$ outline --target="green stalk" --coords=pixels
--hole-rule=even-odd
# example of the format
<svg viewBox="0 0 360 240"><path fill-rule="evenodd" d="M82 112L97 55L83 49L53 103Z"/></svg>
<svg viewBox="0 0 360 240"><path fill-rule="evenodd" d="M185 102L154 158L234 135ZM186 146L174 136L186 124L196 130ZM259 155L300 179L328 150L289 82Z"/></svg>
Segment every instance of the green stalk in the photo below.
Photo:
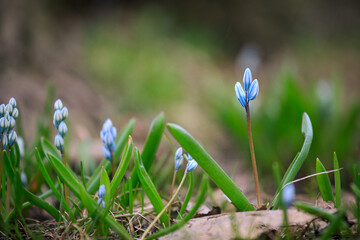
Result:
<svg viewBox="0 0 360 240"><path fill-rule="evenodd" d="M170 194L170 199L172 198L173 194L174 187L176 176L177 170L175 170L174 173L172 181L171 189ZM172 205L170 205L169 208L168 213L169 223L170 225L171 217L171 209Z"/></svg>
<svg viewBox="0 0 360 240"><path fill-rule="evenodd" d="M254 177L256 189L258 206L260 209L261 205L261 201L259 184L258 177L256 162L254 148L251 129L250 113L249 109L249 105L246 105L245 110L246 108L247 126L248 134L249 144L252 162L252 165Z"/></svg>
<svg viewBox="0 0 360 240"><path fill-rule="evenodd" d="M6 213L8 214L10 211L10 206L11 190L11 182L9 176L7 176L7 184L6 188L7 186L6 197ZM8 147L7 145L7 150L9 161L10 161L9 145Z"/></svg>
<svg viewBox="0 0 360 240"><path fill-rule="evenodd" d="M64 185L64 189L65 201L66 205L68 205L69 207L68 192L68 187L65 183ZM64 150L61 151L62 162L65 167L66 167L66 163L65 154Z"/></svg>
<svg viewBox="0 0 360 240"><path fill-rule="evenodd" d="M152 228L160 218L162 215L166 210L172 203L175 199L179 193L182 186L186 178L187 173L187 169L186 169L183 177L176 192L175 193L168 203L156 217L153 221L148 227L142 236L141 240L144 240L146 236Z"/></svg>

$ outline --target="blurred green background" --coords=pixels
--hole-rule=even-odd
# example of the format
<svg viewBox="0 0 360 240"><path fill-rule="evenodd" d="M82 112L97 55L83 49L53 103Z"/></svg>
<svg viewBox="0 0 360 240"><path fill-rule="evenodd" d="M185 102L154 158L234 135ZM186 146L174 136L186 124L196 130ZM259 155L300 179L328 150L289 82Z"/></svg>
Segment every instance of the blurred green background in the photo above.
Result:
<svg viewBox="0 0 360 240"><path fill-rule="evenodd" d="M359 162L360 150L360 104L359 99L360 79L360 1L254 1L250 2L230 1L116 1L79 0L73 1L2 1L0 9L0 65L1 101L5 102L13 95L21 106L23 122L27 122L24 135L29 141L33 139L37 118L44 104L48 83L55 83L55 96L62 99L69 109L73 141L84 141L89 138L96 139L102 123L107 117L113 118L118 130L132 116L139 118L136 136L140 143L144 138L150 121L158 112L163 111L168 121L178 123L190 131L218 161L227 166L237 165L238 160L244 168L250 166L245 114L235 96L234 87L235 81L242 81L243 70L250 66L254 78L259 79L260 89L258 97L251 105L253 135L257 160L263 186L274 186L266 179L272 179L271 166L277 161L285 170L300 149L303 141L301 133L301 115L305 111L310 115L314 130L314 138L310 154L299 176L315 172L315 158L319 157L327 169L332 169L332 153L336 151L341 165L350 171L352 165ZM344 182L351 182L351 174L342 174Z"/></svg>

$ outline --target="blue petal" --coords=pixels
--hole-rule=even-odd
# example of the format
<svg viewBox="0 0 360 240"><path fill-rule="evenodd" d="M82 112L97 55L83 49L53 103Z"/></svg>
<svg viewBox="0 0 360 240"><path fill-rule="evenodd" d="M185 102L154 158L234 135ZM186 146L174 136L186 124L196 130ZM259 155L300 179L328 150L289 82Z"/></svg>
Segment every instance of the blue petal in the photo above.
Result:
<svg viewBox="0 0 360 240"><path fill-rule="evenodd" d="M246 103L245 98L245 93L240 83L238 81L235 85L235 90L237 98L243 107L245 107Z"/></svg>
<svg viewBox="0 0 360 240"><path fill-rule="evenodd" d="M188 162L187 167L187 172L189 172L193 170L197 167L198 163L194 160L192 160Z"/></svg>
<svg viewBox="0 0 360 240"><path fill-rule="evenodd" d="M248 95L248 99L251 100L255 99L257 97L259 90L259 85L257 79L255 79L252 83L250 87L250 89Z"/></svg>
<svg viewBox="0 0 360 240"><path fill-rule="evenodd" d="M245 73L244 71L243 82L245 91L248 91L250 87L252 80L252 76L251 72L249 68L246 68Z"/></svg>
<svg viewBox="0 0 360 240"><path fill-rule="evenodd" d="M103 198L105 195L105 186L103 183L99 188L98 194L99 198Z"/></svg>
<svg viewBox="0 0 360 240"><path fill-rule="evenodd" d="M105 159L112 161L111 160L111 153L109 149L104 145L102 147L103 154Z"/></svg>

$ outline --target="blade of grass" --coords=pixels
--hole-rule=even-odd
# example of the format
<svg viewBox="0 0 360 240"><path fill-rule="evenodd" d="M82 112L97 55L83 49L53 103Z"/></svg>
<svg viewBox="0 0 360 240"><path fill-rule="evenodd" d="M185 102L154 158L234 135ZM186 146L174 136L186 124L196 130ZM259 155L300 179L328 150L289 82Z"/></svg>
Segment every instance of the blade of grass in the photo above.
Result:
<svg viewBox="0 0 360 240"><path fill-rule="evenodd" d="M334 173L335 191L336 200L335 203L335 207L339 209L341 206L341 182L340 173L339 171ZM337 156L335 152L334 153L334 169L339 169L339 164Z"/></svg>
<svg viewBox="0 0 360 240"><path fill-rule="evenodd" d="M332 239L331 235L335 234L339 228L339 227L343 220L345 216L346 212L345 210L341 210L340 212L335 215L333 219L327 229L321 236L320 240L323 240Z"/></svg>
<svg viewBox="0 0 360 240"><path fill-rule="evenodd" d="M322 174L316 176L317 180L321 195L324 201L330 201L334 202L334 200L332 190L330 180L328 174ZM317 157L316 162L316 171L317 173L326 172L326 170L325 168L319 159Z"/></svg>
<svg viewBox="0 0 360 240"><path fill-rule="evenodd" d="M153 239L157 239L163 236L175 231L179 229L183 226L191 219L194 217L197 211L205 199L207 190L208 188L208 176L204 175L201 182L200 187L200 192L195 203L194 207L189 212L186 216L176 223L171 226L160 231L152 235L147 238L148 240Z"/></svg>
<svg viewBox="0 0 360 240"><path fill-rule="evenodd" d="M116 171L115 175L112 180L110 186L110 194L112 198L115 197L115 196L117 189L121 182L124 176L130 162L132 154L133 149L133 145L131 136L130 137L129 135L128 142L125 148L123 157Z"/></svg>
<svg viewBox="0 0 360 240"><path fill-rule="evenodd" d="M255 209L248 200L238 188L235 184L231 179L216 162L196 140L184 129L178 125L169 123L167 126L169 131L183 148L191 155L215 183L225 194L234 204L240 211L250 211Z"/></svg>
<svg viewBox="0 0 360 240"><path fill-rule="evenodd" d="M104 185L105 187L105 194L104 199L105 203L105 207L103 215L102 215L100 220L102 220L104 216L108 213L111 206L111 200L110 185L110 181L107 173L105 169L103 167L100 180L100 185Z"/></svg>
<svg viewBox="0 0 360 240"><path fill-rule="evenodd" d="M194 186L193 181L194 176L193 178L193 173L191 170L190 175L189 186L188 191L185 198L180 210L177 220L178 218L179 220L181 215L182 217L185 212L187 206L192 194L193 190L193 184Z"/></svg>
<svg viewBox="0 0 360 240"><path fill-rule="evenodd" d="M133 212L133 206L134 202L133 195L133 188L131 178L130 176L129 181L129 185L128 183L129 189L128 187L129 197L129 213L132 214Z"/></svg>
<svg viewBox="0 0 360 240"><path fill-rule="evenodd" d="M303 135L304 135L305 139L302 147L300 153L297 154L295 158L290 165L290 166L287 170L274 196L277 196L283 187L283 186L292 181L293 181L307 157L311 144L313 136L313 131L311 122L309 117L307 113L303 113L302 124L301 130ZM279 207L279 198L276 198L271 202L270 207L272 207L276 209Z"/></svg>
<svg viewBox="0 0 360 240"><path fill-rule="evenodd" d="M89 195L84 187L79 182L70 171L72 171L67 168L62 164L61 160L57 159L49 153L48 155L54 169L59 176L62 180L69 188L73 193L74 195L80 199L88 211L90 215L94 216L95 215L101 214L98 206L95 200ZM130 235L126 231L123 226L118 223L110 216L107 213L103 220L106 225L114 230L118 235L124 239L132 239Z"/></svg>
<svg viewBox="0 0 360 240"><path fill-rule="evenodd" d="M3 159L4 167L9 178L12 183L14 180L14 169L6 151L7 150L3 150L2 155L3 153Z"/></svg>
<svg viewBox="0 0 360 240"><path fill-rule="evenodd" d="M80 170L82 183L85 188L86 188L86 184L84 172L83 166L83 162L81 160L80 165Z"/></svg>
<svg viewBox="0 0 360 240"><path fill-rule="evenodd" d="M136 148L135 147L134 153L135 167L137 171L137 176L139 176L140 181L153 206L154 206L155 211L156 211L158 215L162 210L164 206L158 193L155 187L142 162L142 160L138 149ZM160 222L166 226L168 226L169 222L168 216L167 216L166 212L160 216Z"/></svg>

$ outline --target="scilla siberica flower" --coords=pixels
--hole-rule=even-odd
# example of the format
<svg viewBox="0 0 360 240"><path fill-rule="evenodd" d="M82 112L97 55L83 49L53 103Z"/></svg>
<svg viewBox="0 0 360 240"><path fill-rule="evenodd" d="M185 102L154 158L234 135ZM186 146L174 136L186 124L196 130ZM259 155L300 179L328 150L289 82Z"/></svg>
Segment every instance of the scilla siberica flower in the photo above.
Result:
<svg viewBox="0 0 360 240"><path fill-rule="evenodd" d="M58 130L58 134L55 136L55 140L54 140L56 148L60 151L62 152L64 148L64 139L63 139L66 135L68 131L67 124L66 126L65 120L67 119L68 115L68 109L65 107L60 99L59 99L55 101L54 106L55 111L54 114L53 119L53 123L57 130Z"/></svg>
<svg viewBox="0 0 360 240"><path fill-rule="evenodd" d="M117 135L117 131L115 127L113 125L111 120L109 119L107 119L104 123L101 131L100 132L100 136L102 141L104 145L102 147L103 154L105 158L106 159L112 161L112 154L115 150L115 140Z"/></svg>
<svg viewBox="0 0 360 240"><path fill-rule="evenodd" d="M11 147L16 141L17 139L17 135L14 129L16 123L16 119L17 119L19 115L19 111L16 107L16 102L15 98L11 98L8 104L7 105L3 104L0 105L0 135L2 139L1 140L3 150L5 150L7 146Z"/></svg>
<svg viewBox="0 0 360 240"><path fill-rule="evenodd" d="M183 162L184 157L183 157L182 153L183 155L183 150L180 146L175 153L175 158L174 156L175 162L175 171L178 171L180 168Z"/></svg>
<svg viewBox="0 0 360 240"><path fill-rule="evenodd" d="M289 184L283 189L281 197L282 202L287 209L292 203L294 199L295 195L295 189L294 184Z"/></svg>
<svg viewBox="0 0 360 240"><path fill-rule="evenodd" d="M198 165L198 163L192 158L190 154L188 154L188 158L189 160L187 166L187 172L189 172L195 169Z"/></svg>
<svg viewBox="0 0 360 240"><path fill-rule="evenodd" d="M99 187L98 194L99 198L97 202L98 205L100 205L100 207L104 209L105 207L105 201L103 199L105 195L105 185L103 184Z"/></svg>
<svg viewBox="0 0 360 240"><path fill-rule="evenodd" d="M244 73L243 79L244 89L242 87L239 81L235 85L235 90L237 98L243 107L247 108L250 100L252 100L256 98L258 94L259 90L259 86L258 81L256 78L253 82L252 80L252 76L251 72L249 68L247 68Z"/></svg>

